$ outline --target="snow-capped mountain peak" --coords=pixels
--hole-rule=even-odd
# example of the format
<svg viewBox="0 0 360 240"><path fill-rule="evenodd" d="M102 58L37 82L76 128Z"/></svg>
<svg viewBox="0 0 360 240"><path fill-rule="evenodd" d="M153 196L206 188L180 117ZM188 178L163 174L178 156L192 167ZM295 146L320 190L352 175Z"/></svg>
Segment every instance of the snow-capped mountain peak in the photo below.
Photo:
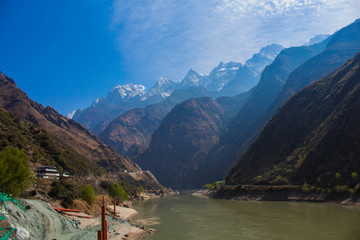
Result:
<svg viewBox="0 0 360 240"><path fill-rule="evenodd" d="M160 77L158 81L156 83L145 95L146 98L152 96L156 95L160 95L164 98L168 96L175 90L176 84L176 83L164 77Z"/></svg>
<svg viewBox="0 0 360 240"><path fill-rule="evenodd" d="M109 94L113 93L117 93L120 94L121 98L126 99L131 98L137 96L143 96L146 92L146 87L142 85L129 83L130 84L120 85L119 85L115 87L111 90Z"/></svg>
<svg viewBox="0 0 360 240"><path fill-rule="evenodd" d="M209 80L192 69L190 69L187 73L183 80L179 83L179 88L186 88L194 86L196 87L199 86L206 86Z"/></svg>
<svg viewBox="0 0 360 240"><path fill-rule="evenodd" d="M224 86L225 85L233 79L236 74L238 70L242 65L241 63L230 62L228 63L220 62L217 67L216 67L212 70L208 76L209 80L209 82L205 88L209 91L220 91Z"/></svg>

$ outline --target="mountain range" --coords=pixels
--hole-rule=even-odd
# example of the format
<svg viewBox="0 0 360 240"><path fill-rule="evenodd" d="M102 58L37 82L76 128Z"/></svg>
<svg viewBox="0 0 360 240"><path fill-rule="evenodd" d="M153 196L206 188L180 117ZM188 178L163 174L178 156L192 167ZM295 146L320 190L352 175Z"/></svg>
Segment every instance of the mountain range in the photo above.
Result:
<svg viewBox="0 0 360 240"><path fill-rule="evenodd" d="M195 176L190 187L200 186L205 183L223 179L231 167L252 142L269 120L289 97L306 86L337 69L360 50L360 37L359 33L360 27L360 21L356 22L340 30L321 42L314 45L288 48L281 51L272 64L266 67L261 76L259 83L251 90L251 94L232 120L224 127L224 131L219 132L217 143L210 148L206 150L207 154L196 154L191 157L188 165L179 165L177 159L182 152L177 150L183 148L184 143L192 141L183 138L183 142L179 142L166 150L166 157L161 157L162 144L166 145L169 141L170 137L174 139L182 139L181 136L174 136L184 132L162 131L162 138L152 138L149 147L139 159L140 165L151 168L160 180L169 175L161 170L164 164L169 166L173 161L173 167L189 176ZM185 174L172 175L181 179L173 180L176 184L171 186L189 187ZM178 122L184 119L184 125L188 121L183 117L179 120L174 120L173 125L182 125ZM192 167L191 162L204 163L201 167ZM207 115L207 110L203 108L202 111ZM191 132L191 127L184 133ZM145 164L146 160L152 164ZM168 122L168 127L173 124ZM196 137L191 140L196 142ZM184 157L188 153L183 152Z"/></svg>
<svg viewBox="0 0 360 240"><path fill-rule="evenodd" d="M155 85L147 91L145 86L138 84L129 84L116 86L104 97L96 99L91 106L83 110L78 110L67 115L68 117L80 123L94 133L100 136L101 133L111 121L127 111L137 108L141 108L161 102L169 96L176 90L181 90L193 87L203 86L211 97L227 96L232 96L246 91L255 86L260 76L261 71L265 68L265 66L271 63L276 56L283 48L281 45L273 44L262 49L244 64L231 62L227 63L221 63L208 74L204 75L198 73L191 68L180 82L176 83L163 77L159 79Z"/></svg>

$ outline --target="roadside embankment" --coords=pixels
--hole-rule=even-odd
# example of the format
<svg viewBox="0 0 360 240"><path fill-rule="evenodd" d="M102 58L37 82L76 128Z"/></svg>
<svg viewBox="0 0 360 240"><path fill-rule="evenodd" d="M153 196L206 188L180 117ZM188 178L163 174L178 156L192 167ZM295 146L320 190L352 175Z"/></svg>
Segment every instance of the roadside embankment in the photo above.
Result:
<svg viewBox="0 0 360 240"><path fill-rule="evenodd" d="M101 224L100 218L96 217L92 217L83 213L77 213L78 216L69 216L63 215L57 212L48 204L40 200L22 200L19 202L26 207L26 210L21 209L11 202L7 202L6 207L2 205L2 212L6 217L7 221L11 227L16 229L12 236L15 239L61 239L80 240L84 239L95 240L97 239L97 231L101 229L100 222ZM115 218L111 216L107 216L108 226L108 239L117 240L123 239L136 240L141 239L152 232L150 229L133 225L129 221L130 217L136 214L136 210L124 207L117 207L120 215Z"/></svg>

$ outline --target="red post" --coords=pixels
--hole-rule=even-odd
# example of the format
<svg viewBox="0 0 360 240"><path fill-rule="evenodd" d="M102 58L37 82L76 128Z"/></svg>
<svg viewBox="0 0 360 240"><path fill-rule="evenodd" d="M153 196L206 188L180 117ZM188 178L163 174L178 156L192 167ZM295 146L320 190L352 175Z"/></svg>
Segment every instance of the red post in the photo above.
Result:
<svg viewBox="0 0 360 240"><path fill-rule="evenodd" d="M102 213L102 231L101 229L102 233L102 240L107 240L107 222L105 216L105 207L104 196L103 198Z"/></svg>
<svg viewBox="0 0 360 240"><path fill-rule="evenodd" d="M114 217L116 217L116 197L114 197Z"/></svg>
<svg viewBox="0 0 360 240"><path fill-rule="evenodd" d="M103 234L104 232L104 240L107 240L107 221L105 220L104 230Z"/></svg>
<svg viewBox="0 0 360 240"><path fill-rule="evenodd" d="M103 240L102 237L102 231L100 229L98 232L98 240Z"/></svg>

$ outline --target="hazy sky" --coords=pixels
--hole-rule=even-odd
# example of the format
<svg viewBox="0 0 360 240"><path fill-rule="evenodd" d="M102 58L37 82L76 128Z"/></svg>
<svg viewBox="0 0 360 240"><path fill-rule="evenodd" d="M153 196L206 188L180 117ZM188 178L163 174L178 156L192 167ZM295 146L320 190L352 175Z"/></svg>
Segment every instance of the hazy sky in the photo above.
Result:
<svg viewBox="0 0 360 240"><path fill-rule="evenodd" d="M226 0L118 0L114 1L96 0L63 0L59 1L39 0L0 0L0 71L12 78L32 98L45 106L50 105L64 115L74 109L87 107L95 98L103 96L116 85L130 82L143 84L150 88L161 75L179 82L190 68L202 73L207 73L221 61L231 61L244 62L262 47L272 43L279 43L287 47L303 44L316 34L331 33L349 24L360 17L360 0Z"/></svg>

